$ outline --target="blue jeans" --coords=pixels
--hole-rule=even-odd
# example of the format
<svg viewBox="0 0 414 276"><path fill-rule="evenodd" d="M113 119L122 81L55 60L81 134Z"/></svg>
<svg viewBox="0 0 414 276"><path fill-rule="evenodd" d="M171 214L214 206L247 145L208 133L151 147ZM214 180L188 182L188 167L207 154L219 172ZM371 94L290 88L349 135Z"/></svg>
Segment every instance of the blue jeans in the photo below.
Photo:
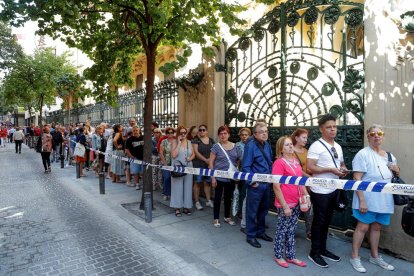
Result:
<svg viewBox="0 0 414 276"><path fill-rule="evenodd" d="M246 235L248 239L256 238L256 237L265 234L265 219L268 212L269 206L270 185L267 183L263 183L257 182L258 186L255 188L249 185L247 188L246 211Z"/></svg>
<svg viewBox="0 0 414 276"><path fill-rule="evenodd" d="M166 196L171 196L171 172L166 170L162 170L163 182L163 194Z"/></svg>

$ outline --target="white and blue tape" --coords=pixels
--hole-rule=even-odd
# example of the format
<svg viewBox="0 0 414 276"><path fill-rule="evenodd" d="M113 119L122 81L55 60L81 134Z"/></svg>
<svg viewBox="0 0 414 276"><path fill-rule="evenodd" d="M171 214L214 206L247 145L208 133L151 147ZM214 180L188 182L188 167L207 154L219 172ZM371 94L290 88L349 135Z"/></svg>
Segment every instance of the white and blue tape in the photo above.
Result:
<svg viewBox="0 0 414 276"><path fill-rule="evenodd" d="M144 166L156 167L163 170L179 172L196 175L211 176L230 179L257 182L275 183L288 184L302 186L311 186L327 188L333 188L347 190L374 192L414 196L414 184L401 184L382 182L376 182L334 179L316 178L310 177L288 176L264 174L239 172L240 171L225 171L210 169L185 167L179 166L164 166L147 163L141 160L137 160L132 158L122 157L113 154L109 154L90 148L89 149L97 153L103 154L113 158L132 163L141 164Z"/></svg>

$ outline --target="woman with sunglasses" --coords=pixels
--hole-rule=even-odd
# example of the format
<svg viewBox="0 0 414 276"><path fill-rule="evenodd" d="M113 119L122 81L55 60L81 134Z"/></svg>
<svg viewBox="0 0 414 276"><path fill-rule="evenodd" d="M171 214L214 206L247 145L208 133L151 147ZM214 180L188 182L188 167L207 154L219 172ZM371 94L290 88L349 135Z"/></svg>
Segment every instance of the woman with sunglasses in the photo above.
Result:
<svg viewBox="0 0 414 276"><path fill-rule="evenodd" d="M170 166L171 164L171 154L172 146L176 138L174 135L175 134L175 130L171 127L167 127L165 131L167 138L162 141L160 145L160 151L159 153L161 162L163 166ZM171 175L170 171L164 170L162 170L163 180L163 198L164 200L168 200L170 198L171 194Z"/></svg>
<svg viewBox="0 0 414 276"><path fill-rule="evenodd" d="M194 159L193 166L196 168L208 168L210 153L211 149L215 143L212 138L208 137L207 125L201 124L198 129L198 136L192 140L193 149L195 153L196 158ZM205 206L213 207L213 203L211 200L211 185L210 187L211 179L209 176L195 175L194 180L193 192L194 196L195 206L197 210L202 210L203 208L199 200L200 188L202 186L204 187L204 191L207 201Z"/></svg>
<svg viewBox="0 0 414 276"><path fill-rule="evenodd" d="M192 201L192 197L193 175L189 174L184 175L186 176L178 177L171 177L171 196L170 207L175 208L175 214L177 217L181 217L181 208L183 208L183 212L187 215L191 215ZM172 160L171 161L173 166L178 166L183 165L187 167L193 167L192 161L195 157L191 142L186 139L187 131L184 126L179 126L177 129L177 139L173 141L172 146L171 156Z"/></svg>
<svg viewBox="0 0 414 276"><path fill-rule="evenodd" d="M241 158L241 153L240 148L235 146L235 144L229 141L230 129L225 125L218 128L219 142L212 147L209 160L209 168L217 170L228 171L236 170L237 165ZM233 226L237 224L232 220L230 212L232 197L235 186L235 181L231 179L212 177L212 187L215 188L214 207L214 214L213 223L214 227L221 227L219 219L221 200L224 189L224 221Z"/></svg>
<svg viewBox="0 0 414 276"><path fill-rule="evenodd" d="M382 225L389 225L391 215L394 211L394 203L392 194L372 192L355 191L353 197L353 204L352 202L353 216L358 220L357 225L353 235L352 250L352 257L350 261L354 269L359 272L367 272L361 262L359 251L366 233L369 232L371 251L369 261L374 264L379 266L386 270L395 270L393 266L384 261L382 257L378 252L379 239ZM388 154L382 147L384 132L382 126L374 124L367 129L368 146L360 150L353 159L354 180L360 181L377 182L385 182L390 183L394 172L398 176L400 172L399 168L396 164L396 158L392 155L392 162L388 162Z"/></svg>

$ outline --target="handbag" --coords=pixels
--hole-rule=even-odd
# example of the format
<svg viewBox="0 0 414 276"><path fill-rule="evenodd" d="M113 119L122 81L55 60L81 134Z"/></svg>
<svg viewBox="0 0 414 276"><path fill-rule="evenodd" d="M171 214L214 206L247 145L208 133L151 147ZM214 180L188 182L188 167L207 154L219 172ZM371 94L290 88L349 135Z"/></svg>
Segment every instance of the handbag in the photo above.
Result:
<svg viewBox="0 0 414 276"><path fill-rule="evenodd" d="M227 153L221 145L222 144L218 143L217 144L221 149L226 157L229 163L229 167L228 171L231 172L236 172L239 170L234 165L230 159Z"/></svg>
<svg viewBox="0 0 414 276"><path fill-rule="evenodd" d="M187 175L187 173L174 171L171 171L171 177L177 178L178 177L182 177L186 175ZM179 160L174 161L179 163L179 165L174 165L174 167L177 167L184 171L185 169L185 165L184 167L183 163Z"/></svg>
<svg viewBox="0 0 414 276"><path fill-rule="evenodd" d="M341 190L337 190L336 201L335 206L335 210L339 212L343 212L347 208L348 204L348 199L344 190L340 189ZM336 168L338 168L335 161L334 157L331 152L325 144L320 140L318 140L327 150L331 156L331 157Z"/></svg>
<svg viewBox="0 0 414 276"><path fill-rule="evenodd" d="M81 144L78 141L75 146L74 154L75 156L84 157L85 153L85 146Z"/></svg>
<svg viewBox="0 0 414 276"><path fill-rule="evenodd" d="M177 178L178 177L182 177L188 174L183 172L185 171L185 167L183 163L179 160L175 160L174 163L174 167L178 167L180 170L179 172L175 171L171 171L171 177ZM188 150L189 150L188 143L189 143L187 140L187 149L186 158L187 160ZM176 162L180 163L178 164L180 165L175 165Z"/></svg>
<svg viewBox="0 0 414 276"><path fill-rule="evenodd" d="M397 194L393 194L394 202L395 205L399 206L406 205L409 201L409 196ZM392 171L393 175L392 180L391 178L391 183L405 184L405 183L400 177L396 175L394 171ZM390 152L387 152L388 160L388 162L393 162L392 157Z"/></svg>
<svg viewBox="0 0 414 276"><path fill-rule="evenodd" d="M304 212L304 213L309 211L310 207L310 201L308 201L308 197L302 193L301 188L302 187L298 187L299 199L299 206L301 211Z"/></svg>
<svg viewBox="0 0 414 276"><path fill-rule="evenodd" d="M414 237L414 201L409 201L407 205L407 206L404 207L402 213L401 225L405 233L413 237Z"/></svg>
<svg viewBox="0 0 414 276"><path fill-rule="evenodd" d="M232 206L231 204L232 215L235 216L236 216L239 210L239 190L237 186L236 185L234 192L233 190Z"/></svg>

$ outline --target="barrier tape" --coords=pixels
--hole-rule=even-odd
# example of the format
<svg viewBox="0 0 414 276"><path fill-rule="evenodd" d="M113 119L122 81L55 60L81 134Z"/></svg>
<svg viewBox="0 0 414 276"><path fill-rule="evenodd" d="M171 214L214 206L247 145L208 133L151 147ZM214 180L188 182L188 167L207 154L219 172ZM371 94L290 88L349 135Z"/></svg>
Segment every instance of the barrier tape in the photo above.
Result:
<svg viewBox="0 0 414 276"><path fill-rule="evenodd" d="M277 175L253 173L248 173L237 171L226 171L203 168L197 168L177 166L167 166L157 165L132 158L122 157L116 155L103 152L87 147L85 147L99 154L107 155L112 158L118 159L126 162L140 164L144 166L158 168L163 170L179 172L195 175L199 175L237 180L243 180L253 182L259 182L289 184L300 186L304 186L341 189L346 190L373 192L414 196L414 184L402 184L382 182L358 181L352 180L332 179L308 177L290 176Z"/></svg>

